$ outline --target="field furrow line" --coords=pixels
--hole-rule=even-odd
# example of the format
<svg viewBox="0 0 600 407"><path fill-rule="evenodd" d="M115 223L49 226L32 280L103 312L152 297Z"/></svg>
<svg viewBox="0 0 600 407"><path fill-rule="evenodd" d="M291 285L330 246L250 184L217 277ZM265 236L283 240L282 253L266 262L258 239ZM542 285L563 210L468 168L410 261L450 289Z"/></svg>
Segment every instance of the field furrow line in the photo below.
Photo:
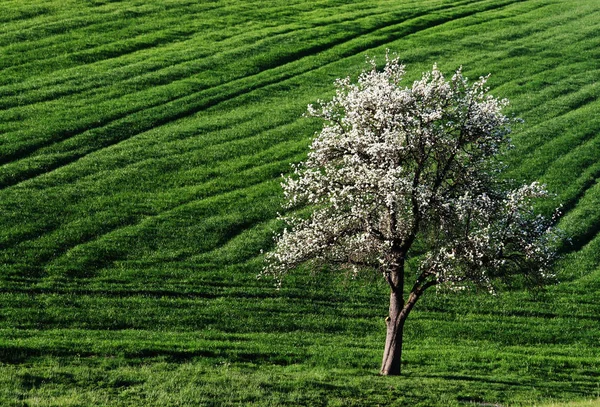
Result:
<svg viewBox="0 0 600 407"><path fill-rule="evenodd" d="M330 21L326 20L322 23L314 24L304 27L296 27L288 29L281 25L268 27L257 32L251 33L258 38L264 38L272 34L279 35L288 33L292 31L309 31L318 26L324 25L328 26L332 25ZM335 24L350 22L354 24L361 24L360 22L365 19L373 19L373 17L385 15L394 15L396 11L392 10L380 11L368 13L354 13L346 17L338 15L329 18L335 18ZM404 14L403 19L409 19L424 15L431 10L417 12L412 10ZM390 23L396 23L399 21L392 19L381 19L371 30L383 27ZM34 85L37 90L44 87L44 83L37 77ZM234 44L223 43L222 47L230 47ZM233 37L248 35L246 33L241 33ZM52 76L48 76L49 79L55 80ZM274 32L268 32L268 30L277 30ZM82 67L70 68L76 70ZM365 30L364 35L370 32ZM19 91L24 91L24 88L20 88ZM434 8L433 11L440 9L441 8ZM469 3L468 0L462 3ZM101 63L106 61L98 61ZM296 22L295 25L300 24ZM223 41L219 41L221 44ZM458 2L455 6L459 4Z"/></svg>
<svg viewBox="0 0 600 407"><path fill-rule="evenodd" d="M271 178L265 180L255 176L245 183L250 184L243 187L234 187L229 191L210 196L185 201L169 209L155 215L133 220L130 224L125 224L89 238L74 245L57 250L53 250L52 258L40 259L50 273L69 273L69 268L85 271L86 275L117 260L126 259L139 243L143 244L137 238L140 234L149 233L153 234L160 230L160 223L175 219L187 219L186 212L194 213L194 219L203 220L197 224L209 224L210 218L221 219L223 214L216 214L213 209L217 207L224 211L235 203L237 208L240 201L246 201L247 205L265 195L272 196L274 190L279 188L278 182L273 180L274 172ZM275 208L271 208L272 213L267 215L254 211L245 213L244 219L222 227L229 228L233 231L250 227L256 223L275 216ZM193 254L208 244L207 250L223 243L223 235L217 241L209 242L195 241L193 246L189 246L185 249L179 249L176 254L169 252L168 257L172 260L181 260L190 256L184 253L189 250ZM263 168L274 168L276 172L281 170L281 162L265 164ZM181 235L190 224L190 220L182 222L177 233ZM249 177L259 169L252 169L242 172Z"/></svg>
<svg viewBox="0 0 600 407"><path fill-rule="evenodd" d="M96 231L80 232L74 232L70 243L59 236L69 233L71 226L76 227L80 225L79 219L75 219L75 223L58 223L51 227L45 227L42 236L39 231L33 230L27 235L19 235L19 241L5 241L1 244L7 249L11 246L24 250L27 246L38 247L37 264L43 264L56 258L76 247L102 238L124 228L136 228L146 222L172 216L174 212L185 210L188 205L196 206L200 203L207 208L207 213L211 216L220 216L221 211L215 212L210 203L215 200L229 203L225 205L216 205L220 208L227 208L232 205L231 194L244 196L252 193L266 183L273 183L276 187L279 183L274 181L280 173L288 171L287 163L291 160L297 160L304 155L304 143L293 140L276 145L272 148L255 154L250 158L255 158L256 163L252 165L245 161L241 160L232 166L226 163L213 169L206 169L216 174L201 181L189 187L172 188L169 193L177 195L178 199L171 204L162 207L159 213L142 215L125 211L112 219L106 219L97 224ZM44 241L53 242L47 255L43 255L41 249L44 245ZM198 215L197 219L205 222L207 218ZM235 179L231 178L230 173L238 174ZM271 158L264 164L266 156ZM183 192L176 194L177 189Z"/></svg>
<svg viewBox="0 0 600 407"><path fill-rule="evenodd" d="M86 44L83 50L73 45L82 41L79 37L72 38L66 34L65 41L59 41L61 47L70 51L68 55L64 56L55 56L51 53L48 53L48 49L53 47L54 43L49 41L56 41L60 39L52 37L42 37L44 41L50 42L39 44L39 48L44 51L39 59L26 56L26 50L18 49L15 54L29 65L35 67L36 62L57 60L52 65L61 65L61 61L68 63L80 55L86 55L92 53L96 49L113 45L134 39L128 35L126 38L121 38L117 41L108 42L102 42L95 44ZM189 36L198 34L210 36L215 36L215 32L199 26L197 22L197 16L193 15L184 14L184 17L177 15L169 17L171 21L160 15L155 17L162 20L166 20L164 26L177 27L159 31L156 31L153 25L154 18L149 21L142 24L138 22L133 30L135 37L140 38L150 36L156 36L162 32L173 32L175 39L181 40L181 36L185 34ZM15 69L26 72L28 67L21 65L13 65L5 68ZM236 25L226 27L229 29L239 26L243 26L244 21L236 21ZM390 14L391 10L387 10L370 15L379 15ZM259 23L265 27L276 28L280 26L271 26L265 21ZM107 21L99 21L98 24L112 24L113 18ZM90 34L94 34L98 31L104 35L103 33L112 30L102 29L104 30L95 30ZM12 56L8 61L14 61L16 57ZM273 9L266 9L265 12L268 13ZM229 14L235 14L235 8ZM106 37L112 39L112 33ZM327 20L322 25L328 25ZM128 26L121 22L124 28ZM246 30L241 35L247 34ZM356 11L352 14L356 17ZM339 23L345 21L343 20L336 22ZM10 42L14 44L15 40ZM36 49L31 50L33 53ZM339 19L338 15L335 19ZM21 31L20 35L24 35Z"/></svg>
<svg viewBox="0 0 600 407"><path fill-rule="evenodd" d="M575 110L569 111L537 124L519 135L520 140L527 138L529 143L523 146L519 145L517 157L519 163L510 169L509 174L521 173L536 178L542 175L544 170L551 164L554 159L567 153L573 149L600 134L600 118L588 119L591 112L596 111L600 106L600 99L593 98Z"/></svg>
<svg viewBox="0 0 600 407"><path fill-rule="evenodd" d="M104 140L97 148L82 147L80 153L63 153L64 157L57 160L53 160L42 169L31 169L26 172L19 172L6 176L6 170L3 178L0 174L0 188L8 187L68 164L92 152L119 142L149 129L198 112L227 100L240 96L276 83L283 83L287 80L317 69L321 69L334 62L353 56L367 49L373 48L446 22L482 12L500 8L515 2L517 0L508 0L500 3L488 4L483 10L478 8L474 10L461 10L455 14L435 13L409 20L413 25L393 33L395 26L376 29L369 34L380 33L385 37L367 41L363 38L314 47L303 52L294 59L290 58L284 60L282 65L268 67L261 73L231 82L222 86L230 87L238 83L243 86L244 82L255 80L260 75L267 75L266 79L258 83L249 83L246 89L235 89L228 94L216 96L205 101L196 101L198 94L174 99L158 107L153 107L139 111L146 117L138 119L138 115L134 113L112 121L110 125L102 123L97 126L98 131L104 130L103 134L96 136L89 133L95 130L75 131L69 132L58 140L45 143L44 147L81 134L92 144L98 139L104 136ZM349 51L338 53L336 60L326 62L321 65L307 64L311 67L307 69L298 68L292 69L293 73L287 72L276 72L274 77L267 77L274 70L283 70L292 64L296 65L305 58L305 54L319 54L332 49L341 44L352 44L354 41L359 43L353 47L351 45ZM184 105L171 115L154 120L146 118L153 113L175 103ZM20 156L31 154L40 147L25 152L21 151L11 155L7 154L3 157L5 163ZM123 131L119 137L111 136L106 132L118 133L117 129ZM135 133L128 129L135 128Z"/></svg>
<svg viewBox="0 0 600 407"><path fill-rule="evenodd" d="M330 17L322 22L303 26L296 22L285 25L269 26L249 32L240 32L229 37L221 38L217 42L221 48L238 48L239 44L249 43L251 38L262 39L268 36L273 40L273 35L277 36L300 31L309 31L319 26L345 23L350 22L358 23L362 19L389 14L394 10L378 11L369 13L336 14L335 17ZM31 89L37 92L42 91L50 86L61 84L70 79L66 77L56 77L56 73L42 77L36 77L31 83L23 82L10 86L0 87L0 95L9 95L17 92L21 93ZM192 41L197 42L208 39L201 36L195 35L193 39L177 42L177 47L182 49L181 53L186 53L181 56L182 60L175 63L170 57L168 68L172 68L197 58L189 57L189 48L197 46ZM82 83L75 83L72 88L63 90L63 92L72 91L81 91L77 86L96 86L93 75L85 74L85 81L81 77ZM143 54L143 58L148 59L155 53L163 54L167 51L172 52L172 49L166 50L159 48L149 48L150 55ZM115 73L111 70L102 69L101 74L105 77L109 77L114 81ZM71 71L81 76L81 66L64 69L64 73ZM137 58L126 65L119 65L116 69L123 70L139 62ZM32 103L23 99L25 95L18 98L19 107ZM89 65L96 65L105 63L108 61L99 61ZM405 18L410 18L414 12L405 14ZM205 45L200 48L206 48L205 55L209 55ZM207 37L215 34L206 33ZM51 89L47 89L47 93L51 93ZM9 103L5 98L3 103ZM155 67L152 71L160 69ZM10 104L3 107L9 108ZM237 40L235 43L230 41ZM46 99L36 100L41 101Z"/></svg>

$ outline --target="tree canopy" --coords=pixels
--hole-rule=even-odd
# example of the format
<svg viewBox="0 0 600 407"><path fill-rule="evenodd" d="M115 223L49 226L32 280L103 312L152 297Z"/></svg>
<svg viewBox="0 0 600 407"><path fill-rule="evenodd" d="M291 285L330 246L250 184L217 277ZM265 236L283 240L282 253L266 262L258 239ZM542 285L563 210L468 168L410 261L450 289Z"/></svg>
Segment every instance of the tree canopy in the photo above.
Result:
<svg viewBox="0 0 600 407"><path fill-rule="evenodd" d="M343 269L379 271L390 285L392 295L388 325L396 325L393 335L401 335L398 318L406 317L422 293L431 285L454 290L476 285L492 292L499 283L511 283L516 279L534 285L542 285L554 277L550 267L556 257L555 244L558 235L553 227L554 218L548 219L534 212L534 200L548 196L548 192L537 182L515 188L501 176L503 165L499 158L510 146L511 120L501 112L508 101L491 96L484 76L471 84L458 68L448 81L436 66L407 88L400 85L406 68L397 59L387 56L384 68L378 71L375 60L370 61L371 67L360 75L356 83L347 78L336 80L336 95L328 102L309 107L308 114L323 119L324 125L311 144L307 159L294 167L293 173L282 184L288 208L310 207L309 216L291 215L282 217L287 226L276 238L275 249L266 255L267 264L263 272L281 279L286 272L304 262L327 263ZM405 294L405 261L414 254L419 259L412 286Z"/></svg>

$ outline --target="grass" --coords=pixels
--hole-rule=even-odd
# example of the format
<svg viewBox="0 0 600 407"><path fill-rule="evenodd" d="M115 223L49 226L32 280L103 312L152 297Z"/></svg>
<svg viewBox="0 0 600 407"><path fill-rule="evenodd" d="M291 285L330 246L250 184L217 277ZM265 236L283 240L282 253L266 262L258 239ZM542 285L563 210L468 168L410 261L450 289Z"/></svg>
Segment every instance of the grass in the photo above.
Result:
<svg viewBox="0 0 600 407"><path fill-rule="evenodd" d="M587 401L578 402L564 403L558 403L560 404L553 403L545 405L545 407L591 407L596 406L600 404L600 400L591 400Z"/></svg>
<svg viewBox="0 0 600 407"><path fill-rule="evenodd" d="M273 1L104 1L7 0L0 5L0 222L0 404L9 406L254 405L326 405L469 406L592 405L600 396L600 328L600 258L598 96L600 6L596 1L538 0ZM558 267L561 283L540 293L506 292L494 297L470 292L455 296L427 293L407 323L404 377L386 379L377 375L383 345L387 292L378 276L347 277L301 270L287 279L281 291L274 291L272 282L255 278L262 265L260 250L269 248L282 198L278 176L303 158L318 123L301 117L308 104L332 95L333 79L361 72L366 55L382 56L389 47L408 65L407 84L436 62L448 74L460 64L471 79L491 72L492 94L510 99L509 113L526 119L512 134L516 148L506 156L510 176L520 181L542 180L558 197L542 211L562 202L566 212L561 225L571 239L562 249L566 256Z"/></svg>

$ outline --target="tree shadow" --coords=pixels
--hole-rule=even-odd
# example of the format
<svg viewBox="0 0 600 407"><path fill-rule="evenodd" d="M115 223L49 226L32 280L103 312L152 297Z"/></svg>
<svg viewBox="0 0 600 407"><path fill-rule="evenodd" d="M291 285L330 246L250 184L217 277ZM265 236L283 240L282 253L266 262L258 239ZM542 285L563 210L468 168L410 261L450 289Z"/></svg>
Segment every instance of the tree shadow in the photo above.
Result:
<svg viewBox="0 0 600 407"><path fill-rule="evenodd" d="M301 352L262 352L258 351L252 352L226 348L185 350L145 348L133 350L121 351L115 349L113 354L111 351L99 352L88 350L57 348L36 348L28 346L5 346L0 346L0 363L15 365L30 363L42 358L72 359L93 358L115 358L129 364L135 365L152 361L157 361L178 364L191 362L200 359L210 359L216 362L226 362L236 364L254 364L286 366L305 362L308 357ZM32 385L39 384L33 376L28 379Z"/></svg>
<svg viewBox="0 0 600 407"><path fill-rule="evenodd" d="M44 376L25 373L20 376L20 384L24 389L29 390L41 387L49 383L54 383L58 382L64 384L73 385L77 383L73 374L64 372L53 372L51 377Z"/></svg>

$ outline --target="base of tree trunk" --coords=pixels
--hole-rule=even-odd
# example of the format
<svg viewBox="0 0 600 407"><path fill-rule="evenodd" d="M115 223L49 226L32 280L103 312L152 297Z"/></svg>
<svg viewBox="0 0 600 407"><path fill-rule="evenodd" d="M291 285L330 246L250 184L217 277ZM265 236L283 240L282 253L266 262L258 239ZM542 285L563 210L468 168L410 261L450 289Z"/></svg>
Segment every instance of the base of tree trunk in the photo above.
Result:
<svg viewBox="0 0 600 407"><path fill-rule="evenodd" d="M401 375L401 343L398 347L397 343L393 348L387 348L384 350L384 354L380 375L390 376L395 375Z"/></svg>
<svg viewBox="0 0 600 407"><path fill-rule="evenodd" d="M386 340L380 374L388 376L401 374L402 339L403 333L404 319L401 319L401 315L395 315L393 319L391 318L386 318L387 328Z"/></svg>

